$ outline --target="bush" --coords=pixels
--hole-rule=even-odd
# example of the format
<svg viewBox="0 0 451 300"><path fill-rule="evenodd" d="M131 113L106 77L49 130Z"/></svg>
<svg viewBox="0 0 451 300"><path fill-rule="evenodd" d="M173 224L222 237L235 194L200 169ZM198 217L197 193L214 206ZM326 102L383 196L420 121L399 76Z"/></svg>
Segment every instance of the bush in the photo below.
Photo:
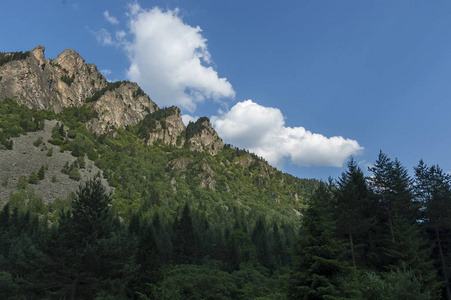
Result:
<svg viewBox="0 0 451 300"><path fill-rule="evenodd" d="M81 179L81 175L78 169L77 168L73 168L69 173L69 178L73 180L78 181Z"/></svg>
<svg viewBox="0 0 451 300"><path fill-rule="evenodd" d="M33 184L37 184L39 180L39 178L38 174L34 171L29 175L28 179L28 183Z"/></svg>
<svg viewBox="0 0 451 300"><path fill-rule="evenodd" d="M44 137L40 136L33 142L33 144L35 147L39 147L43 142L43 138Z"/></svg>
<svg viewBox="0 0 451 300"><path fill-rule="evenodd" d="M38 175L39 180L43 180L45 177L45 168L46 167L42 166L41 167L39 170L37 175Z"/></svg>
<svg viewBox="0 0 451 300"><path fill-rule="evenodd" d="M75 78L75 74L71 75L73 76L69 76L65 75L61 76L61 81L65 82L68 86L72 86L71 85L73 82Z"/></svg>
<svg viewBox="0 0 451 300"><path fill-rule="evenodd" d="M26 176L21 176L18 178L18 182L17 187L20 191L20 189L24 189L26 188L28 184L28 180Z"/></svg>
<svg viewBox="0 0 451 300"><path fill-rule="evenodd" d="M47 152L46 156L47 155L49 157L51 157L53 154L53 148L50 148Z"/></svg>

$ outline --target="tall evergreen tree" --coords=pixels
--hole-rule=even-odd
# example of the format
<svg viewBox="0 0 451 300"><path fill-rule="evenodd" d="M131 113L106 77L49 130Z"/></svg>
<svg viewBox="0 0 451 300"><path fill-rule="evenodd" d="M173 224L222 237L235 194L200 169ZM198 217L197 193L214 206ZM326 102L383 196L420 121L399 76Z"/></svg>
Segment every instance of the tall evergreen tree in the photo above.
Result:
<svg viewBox="0 0 451 300"><path fill-rule="evenodd" d="M347 169L337 181L337 189L335 190L336 204L335 216L338 220L337 225L337 233L348 241L352 265L355 267L359 265L363 265L368 261L367 257L373 254L371 252L374 247L374 242L371 234L375 223L375 219L374 212L375 208L371 200L370 192L363 173L355 161L352 158L348 163Z"/></svg>
<svg viewBox="0 0 451 300"><path fill-rule="evenodd" d="M197 238L195 234L194 227L190 211L188 204L185 204L180 219L176 220L174 224L174 235L175 235L173 243L174 251L174 261L177 263L192 263L196 261L197 257Z"/></svg>
<svg viewBox="0 0 451 300"><path fill-rule="evenodd" d="M427 232L430 243L433 248L432 256L444 282L443 292L445 299L451 299L450 277L451 273L451 180L451 176L445 173L440 167L436 165L429 167L421 160L415 170L415 188L417 196L422 202L424 206L422 224Z"/></svg>
<svg viewBox="0 0 451 300"><path fill-rule="evenodd" d="M380 271L385 271L403 267L414 270L416 274L422 278L424 283L422 289L429 289L432 294L437 288L436 273L429 258L425 241L419 230L417 221L419 218L419 204L415 199L412 184L412 180L408 174L407 171L397 159L393 161L385 154L380 152L378 159L373 167L369 168L373 175L370 179L373 195L378 206L378 225L376 230L378 237L377 243L378 263L376 266Z"/></svg>
<svg viewBox="0 0 451 300"><path fill-rule="evenodd" d="M344 298L347 294L342 278L348 276L353 270L345 258L346 252L346 244L343 240L336 238L336 223L333 210L335 206L332 195L325 186L320 186L308 203L308 207L305 211L303 215L301 227L301 238L295 253L295 258L294 267L290 277L290 282L288 294L288 299L337 299Z"/></svg>
<svg viewBox="0 0 451 300"><path fill-rule="evenodd" d="M130 249L133 245L126 231L117 218L113 216L109 208L111 199L99 179L87 181L85 185L81 187L73 199L71 209L61 215L58 227L53 230L47 250L48 255L51 259L48 266L47 275L49 285L47 289L50 293L72 299L83 298L90 298L108 286L115 286L117 293L125 286L117 279L125 279L124 269L127 258L132 254ZM110 283L116 279L116 284Z"/></svg>

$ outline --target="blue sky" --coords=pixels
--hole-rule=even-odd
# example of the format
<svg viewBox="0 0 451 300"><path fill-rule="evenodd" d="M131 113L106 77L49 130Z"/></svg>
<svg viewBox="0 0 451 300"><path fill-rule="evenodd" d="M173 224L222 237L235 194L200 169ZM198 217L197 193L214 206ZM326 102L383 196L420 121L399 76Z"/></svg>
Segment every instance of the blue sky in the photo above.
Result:
<svg viewBox="0 0 451 300"><path fill-rule="evenodd" d="M66 48L75 49L87 62L96 64L109 80L136 80L160 107L174 104L182 107L184 118L209 116L225 141L256 152L284 171L300 177L335 178L344 170L341 166L352 153L364 168L373 162L381 149L393 158L397 157L410 171L422 157L428 164L438 164L446 171L451 170L450 154L451 68L451 1L444 1L249 1L76 1L17 1L3 0L0 4L0 51L26 51L40 45L46 46L46 58L54 58Z"/></svg>

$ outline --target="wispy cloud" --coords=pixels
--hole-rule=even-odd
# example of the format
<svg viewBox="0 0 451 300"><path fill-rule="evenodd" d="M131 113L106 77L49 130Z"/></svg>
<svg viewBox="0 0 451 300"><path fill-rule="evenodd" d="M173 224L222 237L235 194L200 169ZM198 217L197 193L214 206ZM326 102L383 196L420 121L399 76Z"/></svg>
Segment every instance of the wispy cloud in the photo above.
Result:
<svg viewBox="0 0 451 300"><path fill-rule="evenodd" d="M95 37L98 43L99 43L102 45L109 45L107 46L115 45L116 43L113 39L109 31L103 28L97 31L91 31L91 32Z"/></svg>
<svg viewBox="0 0 451 300"><path fill-rule="evenodd" d="M104 75L109 75L113 72L112 71L108 69L104 69L99 71Z"/></svg>
<svg viewBox="0 0 451 300"><path fill-rule="evenodd" d="M110 15L108 11L109 10L107 10L103 12L103 15L106 21L107 21L111 24L115 25L119 24L119 22L116 17Z"/></svg>

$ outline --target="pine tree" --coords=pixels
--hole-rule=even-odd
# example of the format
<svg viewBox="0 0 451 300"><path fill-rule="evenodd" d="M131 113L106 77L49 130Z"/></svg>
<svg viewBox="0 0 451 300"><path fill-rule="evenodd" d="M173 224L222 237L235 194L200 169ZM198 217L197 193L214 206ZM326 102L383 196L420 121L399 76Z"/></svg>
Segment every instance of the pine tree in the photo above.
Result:
<svg viewBox="0 0 451 300"><path fill-rule="evenodd" d="M362 171L357 164L352 158L348 163L348 168L342 175L337 182L337 187L334 192L336 199L336 205L335 216L337 219L337 231L339 235L348 241L352 264L355 268L358 265L364 265L368 260L368 256L372 255L371 251L374 249L374 242L371 234L374 228L375 222L375 217L374 212L375 208L371 200L371 194Z"/></svg>
<svg viewBox="0 0 451 300"><path fill-rule="evenodd" d="M405 267L412 270L423 279L423 289L429 289L432 293L437 290L436 272L433 267L432 262L429 258L425 241L420 233L417 221L419 218L419 207L418 203L414 198L414 194L412 188L412 181L406 170L396 158L393 162L386 154L380 152L379 157L374 166L368 169L373 172L373 176L369 178L373 191L373 195L378 205L378 225L376 230L379 238L377 242L377 249L379 260L378 268L381 271L393 270L398 268Z"/></svg>
<svg viewBox="0 0 451 300"><path fill-rule="evenodd" d="M435 264L439 271L444 283L443 290L443 294L447 299L451 299L450 279L451 271L451 200L451 176L443 172L441 168L436 165L429 167L421 160L415 170L415 188L417 197L424 204L424 211L422 225L425 229L428 235L430 243L433 248L432 258L435 260Z"/></svg>
<svg viewBox="0 0 451 300"><path fill-rule="evenodd" d="M173 242L174 252L174 258L175 262L180 263L192 263L196 261L197 257L197 237L196 237L190 211L188 204L185 204L180 219L174 223L174 231L175 237Z"/></svg>
<svg viewBox="0 0 451 300"><path fill-rule="evenodd" d="M154 285L162 279L161 264L159 258L159 250L152 224L141 224L138 231L134 233L138 234L138 245L134 256L134 260L138 267L135 278L134 289L137 292L147 295L152 295L151 283Z"/></svg>
<svg viewBox="0 0 451 300"><path fill-rule="evenodd" d="M51 259L46 274L48 281L53 286L48 290L57 295L70 297L70 299L83 298L91 298L97 292L101 291L103 286L116 279L126 277L123 273L127 259L132 254L130 248L133 247L133 242L129 237L126 231L117 218L113 216L109 208L111 199L99 179L87 181L79 190L73 199L71 209L61 214L59 225L53 231L46 251ZM121 285L116 283L112 285L117 289L121 290Z"/></svg>
<svg viewBox="0 0 451 300"><path fill-rule="evenodd" d="M303 215L301 227L301 238L295 253L295 259L294 268L291 273L288 295L288 299L337 299L344 298L348 292L341 279L351 274L351 267L345 259L346 251L345 242L336 237L336 223L333 210L335 205L331 194L325 186L320 186L308 203L308 207L305 211Z"/></svg>

